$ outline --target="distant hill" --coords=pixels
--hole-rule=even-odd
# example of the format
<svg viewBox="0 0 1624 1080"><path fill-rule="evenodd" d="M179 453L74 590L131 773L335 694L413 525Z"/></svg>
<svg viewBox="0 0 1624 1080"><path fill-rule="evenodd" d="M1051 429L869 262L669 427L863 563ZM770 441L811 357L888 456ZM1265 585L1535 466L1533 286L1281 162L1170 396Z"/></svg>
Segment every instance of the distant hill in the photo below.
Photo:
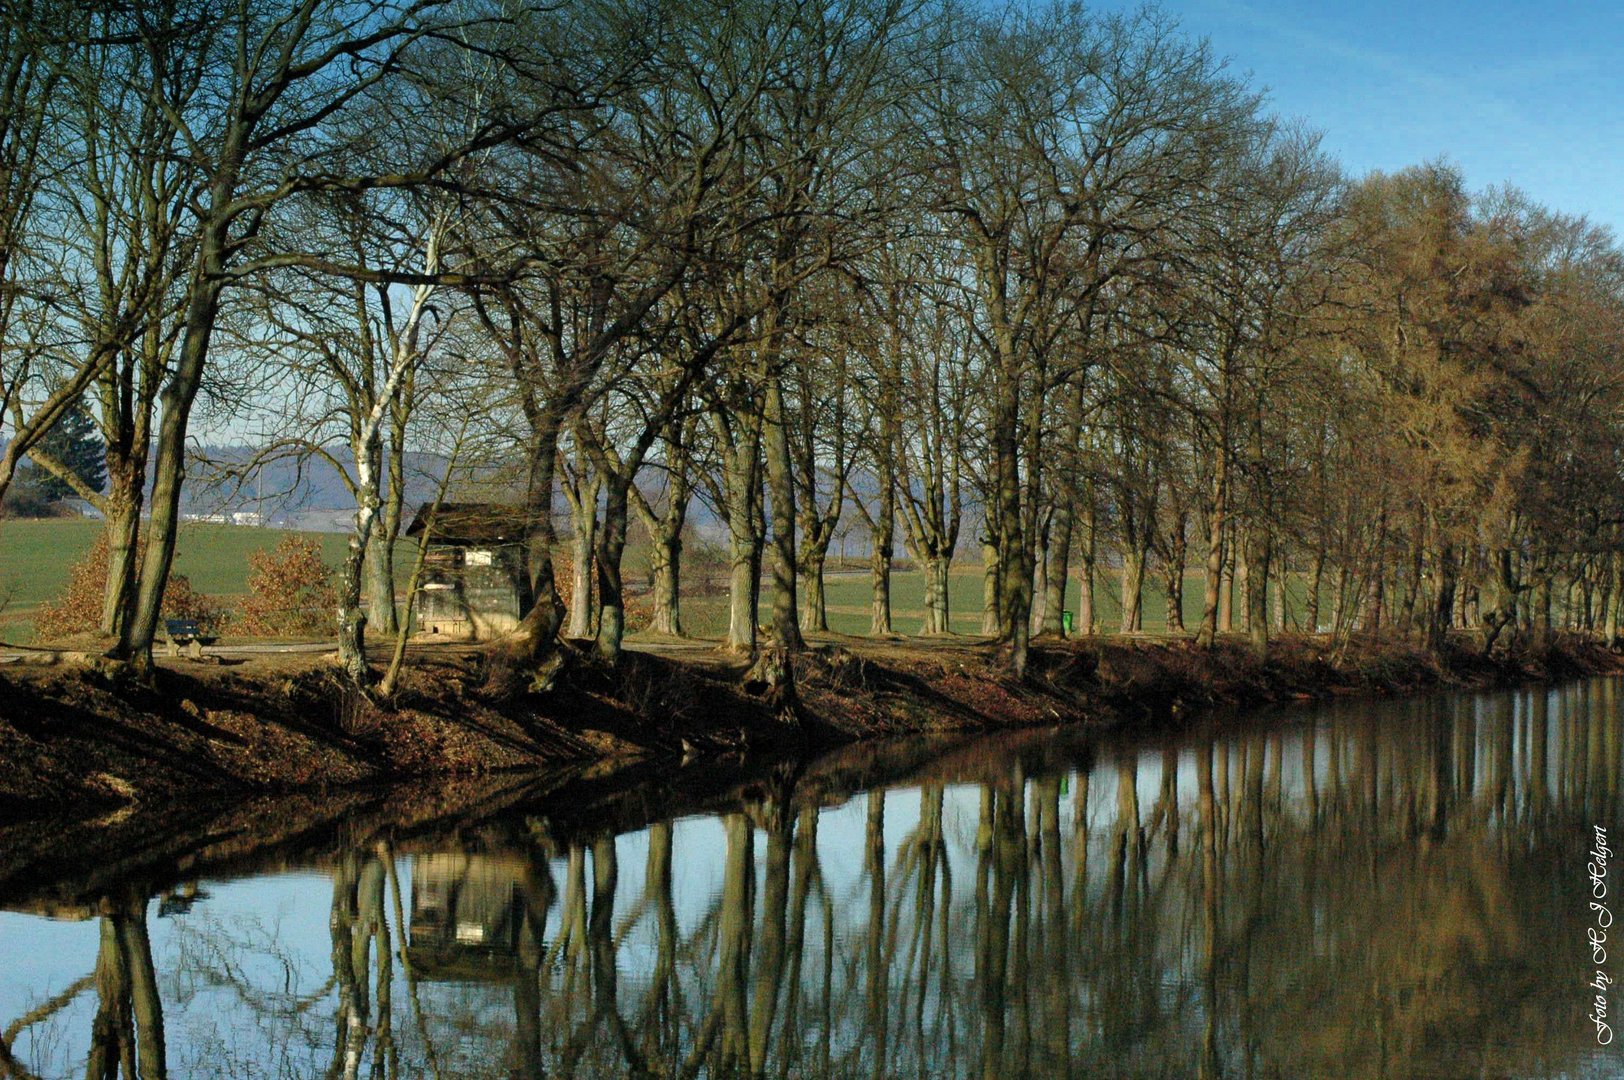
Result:
<svg viewBox="0 0 1624 1080"><path fill-rule="evenodd" d="M272 461L244 477L238 475L255 456L254 448L239 446L213 446L200 449L188 469L188 480L182 510L196 519L217 517L228 522L236 515L259 513L262 524L319 532L348 530L355 505L344 475L323 458ZM448 461L438 454L407 454L406 505L410 510L435 496ZM492 501L519 501L523 495L509 483L484 482L471 477L462 479L453 489L459 498L469 499L472 491L483 487ZM725 540L725 526L703 502L695 498L688 517L697 533L710 540ZM555 499L554 511L563 527L569 511L561 495ZM650 469L644 483L648 491L660 485L656 470Z"/></svg>
<svg viewBox="0 0 1624 1080"><path fill-rule="evenodd" d="M246 445L203 446L190 454L182 500L182 514L191 521L268 526L314 532L346 532L350 527L355 504L345 477L331 462L316 456L278 459L249 470L258 450ZM410 453L406 460L406 516L434 496L446 471L447 459L438 454ZM510 480L464 478L453 484L454 497L465 500L520 501L522 494ZM696 535L708 543L726 546L728 533L723 521L702 498L695 496L687 518ZM867 556L868 531L855 507L848 504L843 530L846 553L853 557ZM961 555L973 553L976 543L971 519L977 514L975 506L966 506L966 526L960 538ZM852 485L867 498L878 488L872 476L859 470ZM554 512L562 532L568 530L568 508L561 495L555 499ZM639 482L648 492L661 485L657 468L649 468Z"/></svg>
<svg viewBox="0 0 1624 1080"><path fill-rule="evenodd" d="M345 476L324 458L279 459L248 470L256 452L252 447L212 446L198 449L190 462L182 510L193 516L259 514L265 524L318 531L346 530L355 504ZM409 506L433 498L447 461L437 454L408 454L406 460L405 500Z"/></svg>

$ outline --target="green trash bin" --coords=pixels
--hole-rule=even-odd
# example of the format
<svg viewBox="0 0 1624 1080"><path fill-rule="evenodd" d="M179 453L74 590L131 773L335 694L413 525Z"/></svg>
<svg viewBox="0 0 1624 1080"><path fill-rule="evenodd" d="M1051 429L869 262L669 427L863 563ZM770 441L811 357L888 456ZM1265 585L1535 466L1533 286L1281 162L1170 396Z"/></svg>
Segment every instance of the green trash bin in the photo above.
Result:
<svg viewBox="0 0 1624 1080"><path fill-rule="evenodd" d="M1072 610L1063 610L1062 615L1062 620L1063 630L1066 635L1070 635L1073 631L1073 620L1074 618Z"/></svg>

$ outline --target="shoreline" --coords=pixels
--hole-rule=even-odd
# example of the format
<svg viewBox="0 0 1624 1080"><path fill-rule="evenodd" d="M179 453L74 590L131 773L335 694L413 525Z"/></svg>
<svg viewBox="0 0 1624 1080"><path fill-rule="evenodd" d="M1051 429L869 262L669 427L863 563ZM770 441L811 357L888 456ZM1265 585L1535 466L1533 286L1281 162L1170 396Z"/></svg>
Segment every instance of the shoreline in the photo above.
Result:
<svg viewBox="0 0 1624 1080"><path fill-rule="evenodd" d="M1336 658L1325 639L1288 635L1271 644L1269 660L1259 663L1239 638L1203 650L1187 640L1106 638L1035 642L1027 680L1017 683L1003 672L996 644L979 641L824 639L796 658L796 699L775 702L743 683L744 662L698 643L650 642L627 652L613 671L577 650L557 687L544 693L497 698L481 689L487 653L477 647L443 648L419 655L389 708L349 692L326 658L284 654L264 663L165 664L154 689L127 685L94 662L0 672L0 820L122 815L197 798L323 793L430 778L458 779L568 767L598 778L649 761L694 764L806 755L887 737L1071 727L1146 730L1186 724L1203 712L1336 697L1381 696L1447 688L1478 689L1624 672L1624 659L1585 637L1563 635L1541 649L1487 658L1460 642L1436 657L1405 641L1356 639Z"/></svg>

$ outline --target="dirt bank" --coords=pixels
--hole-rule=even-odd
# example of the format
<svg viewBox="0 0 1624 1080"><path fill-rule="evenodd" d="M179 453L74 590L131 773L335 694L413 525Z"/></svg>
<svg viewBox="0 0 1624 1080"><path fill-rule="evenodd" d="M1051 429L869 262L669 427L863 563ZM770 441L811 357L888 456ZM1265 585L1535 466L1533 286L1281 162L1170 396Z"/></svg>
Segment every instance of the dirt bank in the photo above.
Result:
<svg viewBox="0 0 1624 1080"><path fill-rule="evenodd" d="M577 762L530 770L328 790L246 795L226 793L149 806L131 805L95 817L59 815L0 821L0 905L69 918L95 914L100 899L127 891L147 896L183 881L318 864L337 850L368 850L383 842L399 853L430 852L464 845L551 850L643 828L656 821L697 814L757 813L767 795L837 805L860 791L906 779L969 783L992 782L1012 757L1037 772L1084 758L1096 733L1077 725L983 733L961 732L852 743L803 757L705 758L676 769L654 756L613 767Z"/></svg>
<svg viewBox="0 0 1624 1080"><path fill-rule="evenodd" d="M1053 724L1170 724L1202 709L1344 694L1408 692L1443 685L1483 686L1624 670L1624 662L1593 643L1571 637L1534 653L1486 658L1463 646L1436 657L1400 642L1356 642L1340 652L1318 639L1286 638L1260 664L1238 641L1200 650L1188 642L1118 639L1044 644L1034 649L1026 681L1009 679L996 646L973 642L828 640L797 660L797 700L787 705L745 682L743 666L703 646L670 644L632 651L613 672L579 654L555 690L504 698L484 692L486 654L473 648L420 654L394 701L378 704L348 692L328 662L316 656L285 656L229 665L168 661L152 690L122 682L94 664L69 664L0 676L0 815L15 820L153 806L191 797L347 788L426 776L476 776L573 764L600 773L648 760L694 763L765 754L801 754L861 739L909 734L998 730Z"/></svg>

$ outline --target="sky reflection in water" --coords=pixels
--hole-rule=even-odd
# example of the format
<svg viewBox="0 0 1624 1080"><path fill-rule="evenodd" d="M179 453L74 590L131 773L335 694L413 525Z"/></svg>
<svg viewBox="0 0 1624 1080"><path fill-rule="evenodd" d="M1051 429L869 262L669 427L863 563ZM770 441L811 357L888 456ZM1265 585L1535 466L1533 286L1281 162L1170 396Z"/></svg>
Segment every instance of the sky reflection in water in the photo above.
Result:
<svg viewBox="0 0 1624 1080"><path fill-rule="evenodd" d="M1619 821L1620 697L1616 681L1598 680L1557 690L1336 705L1278 714L1218 738L1069 742L1066 767L1040 767L991 743L957 762L852 795L825 778L784 769L720 812L652 822L614 836L553 828L545 803L507 812L459 832L333 848L307 868L267 867L260 876L176 883L152 897L136 886L93 897L100 914L74 922L0 911L0 1030L22 1076L998 1076L1619 1076L1619 1049L1598 1049L1586 1013L1589 827Z"/></svg>

